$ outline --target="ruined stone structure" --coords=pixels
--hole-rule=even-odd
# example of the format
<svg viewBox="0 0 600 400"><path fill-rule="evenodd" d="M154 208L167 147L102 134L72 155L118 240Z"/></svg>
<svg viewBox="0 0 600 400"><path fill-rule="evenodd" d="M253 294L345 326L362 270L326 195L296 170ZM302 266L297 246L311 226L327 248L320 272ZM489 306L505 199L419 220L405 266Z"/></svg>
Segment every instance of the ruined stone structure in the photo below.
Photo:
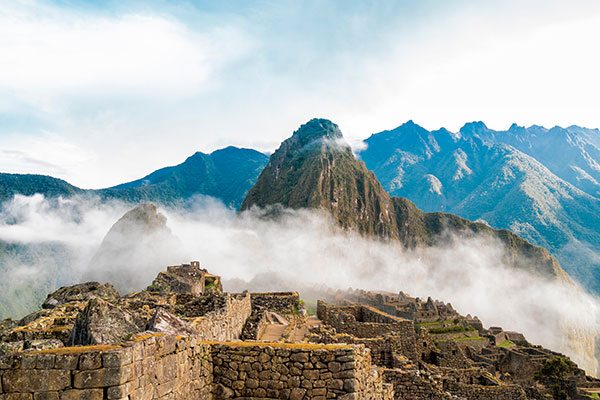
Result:
<svg viewBox="0 0 600 400"><path fill-rule="evenodd" d="M383 368L384 380L394 386L394 399L539 399L552 398L554 386L550 389L542 384L538 375L545 362L564 356L541 347L530 345L521 333L507 332L497 326L486 330L478 319L459 315L450 305L428 299L423 307L438 310L431 314L402 314L394 295L351 290L346 292L335 292L328 297L334 304L318 301L317 314L323 325L313 329L307 340L317 343L360 343L371 350L373 362ZM571 368L561 385L570 398L577 398L588 391L600 391L600 381L586 376L584 372L571 363ZM408 305L420 302L412 300L401 292L399 298L404 298Z"/></svg>
<svg viewBox="0 0 600 400"><path fill-rule="evenodd" d="M389 400L393 398L391 385L386 384L371 363L368 351L359 346L271 344L240 342L217 342L201 341L196 338L159 334L141 334L119 345L101 345L51 349L0 357L1 397L5 399L180 399L273 398L280 399L321 398Z"/></svg>
<svg viewBox="0 0 600 400"><path fill-rule="evenodd" d="M324 294L328 301L317 301L317 316L307 316L298 292L223 294L219 278L200 268L198 262L169 267L146 290L121 297L112 286L93 282L62 288L47 297L42 309L18 321L7 320L0 323L0 400L77 399L207 399L320 399L362 400L423 399L498 399L519 400L551 398L557 384L548 376L540 378L540 373L558 354L538 346L530 345L522 335L495 327L486 329L474 318L461 316L449 305L429 298L424 304L402 293L398 296L354 290ZM590 378L567 359L570 370L560 387L571 399L600 388L600 381ZM276 338L271 341L260 341L264 330Z"/></svg>

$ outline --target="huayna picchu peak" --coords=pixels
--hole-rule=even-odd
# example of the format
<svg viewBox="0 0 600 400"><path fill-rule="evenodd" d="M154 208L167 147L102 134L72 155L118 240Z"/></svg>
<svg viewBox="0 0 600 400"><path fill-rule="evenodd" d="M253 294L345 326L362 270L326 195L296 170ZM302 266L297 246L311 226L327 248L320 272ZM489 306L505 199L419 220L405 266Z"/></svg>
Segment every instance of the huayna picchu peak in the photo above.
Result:
<svg viewBox="0 0 600 400"><path fill-rule="evenodd" d="M342 227L355 229L362 233L397 239L398 234L391 200L372 173L368 171L364 165L356 160L349 145L343 139L342 133L336 125L327 120L313 119L301 127L271 155L269 162L260 175L255 185L248 193L242 205L242 211L253 206L264 207L278 204L292 209L307 208L324 209L329 211Z"/></svg>

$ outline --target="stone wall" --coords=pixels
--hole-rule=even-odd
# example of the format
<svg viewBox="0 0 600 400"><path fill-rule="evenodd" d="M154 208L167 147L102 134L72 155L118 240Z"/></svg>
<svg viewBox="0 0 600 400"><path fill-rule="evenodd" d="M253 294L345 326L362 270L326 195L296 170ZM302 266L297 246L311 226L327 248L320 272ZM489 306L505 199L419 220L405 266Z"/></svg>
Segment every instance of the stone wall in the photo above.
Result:
<svg viewBox="0 0 600 400"><path fill-rule="evenodd" d="M394 399L400 400L418 400L422 399L445 400L450 400L452 397L445 392L441 382L432 375L426 371L422 371L414 369L405 370L399 369L387 369L383 371L385 381L393 385L394 395Z"/></svg>
<svg viewBox="0 0 600 400"><path fill-rule="evenodd" d="M443 367L448 367L460 369L465 368L473 364L471 360L467 358L463 351L461 347L457 345L455 341L441 341L436 344L441 353L436 358L436 365Z"/></svg>
<svg viewBox="0 0 600 400"><path fill-rule="evenodd" d="M101 345L65 348L17 354L0 358L0 373L1 377L0 396L3 400L72 399L120 399L129 397L129 399L210 399L212 391L212 366L210 362L210 346L194 339L150 334L142 336L122 346Z"/></svg>
<svg viewBox="0 0 600 400"><path fill-rule="evenodd" d="M512 380L517 382L521 381L525 382L533 379L536 373L540 368L544 361L544 357L538 356L536 357L519 350L509 349L503 357L501 357L499 364L499 371L502 373L506 373L510 374Z"/></svg>
<svg viewBox="0 0 600 400"><path fill-rule="evenodd" d="M298 292L271 292L269 293L251 293L251 299L253 308L264 309L282 314L292 314L298 312L300 305L300 300Z"/></svg>
<svg viewBox="0 0 600 400"><path fill-rule="evenodd" d="M358 338L348 334L342 333L336 333L335 329L323 326L320 326L313 329L306 338L309 342L318 343L330 344L334 343L339 344L361 344L370 349L372 362L378 366L389 368L393 368L403 365L406 361L407 348L403 344L410 342L411 337L400 337L393 335L386 335L385 337L369 338ZM411 350L414 352L414 342Z"/></svg>
<svg viewBox="0 0 600 400"><path fill-rule="evenodd" d="M298 292L270 292L268 293L251 293L252 312L245 325L242 331L241 338L244 340L256 340L260 335L266 324L265 314L267 310L284 315L294 314L298 312L300 307L300 300Z"/></svg>
<svg viewBox="0 0 600 400"><path fill-rule="evenodd" d="M284 399L322 399L331 398L359 400L393 399L392 386L384 383L379 371L371 363L369 351L363 346L201 341L195 338L158 334L143 334L122 345L83 346L22 353L0 357L0 400L72 399L187 400L219 400L241 396Z"/></svg>
<svg viewBox="0 0 600 400"><path fill-rule="evenodd" d="M385 314L372 307L362 305L342 306L333 306L318 300L317 307L317 315L323 323L335 328L336 332L353 336L357 338L387 338L392 353L401 354L416 361L419 356L418 340L414 322Z"/></svg>
<svg viewBox="0 0 600 400"><path fill-rule="evenodd" d="M322 399L333 398L353 400L390 400L394 398L390 385L384 384L382 377L372 365L368 350L361 346L289 344L279 343L258 343L240 342L213 344L212 353L214 368L214 380L215 390L222 394L223 398L266 398L289 399Z"/></svg>
<svg viewBox="0 0 600 400"><path fill-rule="evenodd" d="M191 323L199 332L199 337L206 340L225 341L235 340L239 339L245 324L252 311L250 294L246 293L241 295L237 295L225 294L225 304L223 308L214 312L208 313L202 317L197 318Z"/></svg>
<svg viewBox="0 0 600 400"><path fill-rule="evenodd" d="M335 328L338 333L346 333L358 337L367 338L382 337L388 334L394 334L400 336L415 336L415 330L413 321L387 315L372 307L360 305L346 306L333 306L321 301L317 301L317 316L322 322Z"/></svg>

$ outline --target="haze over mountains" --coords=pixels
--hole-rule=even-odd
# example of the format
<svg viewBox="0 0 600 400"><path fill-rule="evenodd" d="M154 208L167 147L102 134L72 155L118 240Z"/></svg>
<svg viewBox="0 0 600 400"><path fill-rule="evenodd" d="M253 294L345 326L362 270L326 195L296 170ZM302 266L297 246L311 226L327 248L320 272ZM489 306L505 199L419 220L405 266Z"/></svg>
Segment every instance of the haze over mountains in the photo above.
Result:
<svg viewBox="0 0 600 400"><path fill-rule="evenodd" d="M116 279L124 291L139 290L139 277L152 272L180 254L201 254L207 264L219 268L231 278L243 276L247 279L262 273L287 277L273 282L303 282L312 286L320 284L369 286L394 290L407 286L413 293L425 292L442 293L446 298L499 324L519 318L518 329L535 334L542 341L575 356L593 372L597 368L597 301L573 284L556 261L548 252L505 230L494 230L484 223L472 222L452 214L422 212L410 200L390 196L372 172L356 158L337 126L328 120L314 119L299 128L272 156L241 204L242 213L221 207L185 207L185 201L168 197L161 215L155 207L143 204L128 212L131 205L94 192L83 192L69 199L18 196L4 203L0 238L11 237L17 242L40 230L42 236L37 242L62 244L74 254L48 276L43 274L52 258L43 254L24 281L43 281L49 287L57 284L54 272L61 272L75 282L88 279ZM178 166L147 181L168 182L168 187L176 188L182 174ZM39 298L38 288L24 289L29 304L12 305L8 315L30 307L31 299ZM0 299L7 304L24 300L9 293L0 293ZM53 213L59 216L56 229L42 224L53 217ZM5 264L4 274L23 266ZM85 209L67 212L70 202ZM23 283L11 277L11 286L24 288ZM137 181L131 189L153 185ZM35 218L27 217L28 209L35 206ZM25 226L31 230L29 235L17 235ZM36 243L25 239L24 248ZM28 270L27 260L17 260Z"/></svg>
<svg viewBox="0 0 600 400"><path fill-rule="evenodd" d="M468 123L457 134L446 130L429 131L410 121L395 129L375 134L365 141L367 148L358 154L390 194L407 198L422 210L449 212L471 220L483 221L493 227L507 229L550 251L570 274L596 293L600 293L600 203L598 199L600 175L600 131L576 127L546 129L538 126L525 128L514 125L507 131L493 131L480 122ZM195 195L207 195L217 198L230 207L240 208L244 197L268 161L265 154L253 150L228 147L209 154L196 153L179 165L158 170L141 179L102 190L82 190L56 178L33 175L0 174L0 200L8 200L16 193L29 195L39 192L49 197L79 195L97 195L104 199L119 199L134 203L149 201L164 205L184 203ZM296 194L272 190L269 199L284 202L290 196L293 203L309 205L317 201L304 191L296 189ZM377 192L366 182L349 185L348 191L366 190L366 200ZM373 228L381 233L396 223L384 215L383 222ZM331 146L338 144L339 135L332 131ZM353 216L353 210L338 210L349 218ZM372 207L384 209L389 206L375 202ZM395 207L412 208L396 201ZM347 162L353 154L345 150ZM290 179L294 178L296 171L291 170ZM348 173L357 167L348 167ZM340 196L353 195L349 192Z"/></svg>
<svg viewBox="0 0 600 400"><path fill-rule="evenodd" d="M467 237L477 234L490 236L500 240L506 248L506 263L513 267L530 271L542 277L566 279L566 274L546 250L533 246L517 236L507 231L494 231L484 224L471 222L450 214L438 213L424 213L408 200L390 196L383 188L375 176L355 157L337 125L326 119L313 119L299 128L271 157L269 162L248 194L242 206L242 210L255 206L264 207L279 205L293 209L310 208L328 210L341 227L357 231L368 236L376 236L401 242L407 248L430 246L438 243L447 232Z"/></svg>
<svg viewBox="0 0 600 400"><path fill-rule="evenodd" d="M594 182L600 170L596 161L599 149L600 131L575 127L546 129L535 126L527 129L513 125L508 132L491 131L481 122L467 124L456 134L443 129L431 132L410 121L395 129L375 134L365 141L368 147L359 155L391 194L408 198L425 211L441 211L453 213L472 220L482 220L494 227L508 229L538 245L548 248L558 258L565 269L595 292L600 292L600 204ZM540 160L548 162L551 167L546 167Z"/></svg>

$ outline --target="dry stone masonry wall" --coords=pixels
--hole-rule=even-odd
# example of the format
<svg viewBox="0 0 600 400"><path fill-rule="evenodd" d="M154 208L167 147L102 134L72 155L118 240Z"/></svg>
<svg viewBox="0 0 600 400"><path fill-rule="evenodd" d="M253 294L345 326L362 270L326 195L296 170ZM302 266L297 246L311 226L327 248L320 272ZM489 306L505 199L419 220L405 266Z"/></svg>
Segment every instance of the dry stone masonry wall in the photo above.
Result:
<svg viewBox="0 0 600 400"><path fill-rule="evenodd" d="M324 400L329 398L346 399L378 399L389 400L393 399L392 386L385 383L372 365L368 351L362 346L311 345L229 343L213 345L214 383L221 393L226 393L231 398L306 399Z"/></svg>
<svg viewBox="0 0 600 400"><path fill-rule="evenodd" d="M246 322L252 311L251 300L250 296L247 292L246 294L237 296L227 294L226 296L224 309L216 312L210 313L196 319L193 324L199 333L199 336L207 340L224 341L237 340L240 336Z"/></svg>
<svg viewBox="0 0 600 400"><path fill-rule="evenodd" d="M383 382L383 378L372 365L368 351L362 346L251 343L245 342L208 342L189 337L145 333L122 345L108 345L73 347L11 355L0 357L0 400L73 399L130 399L215 400L233 398L322 399L332 398L359 400L393 400L392 386Z"/></svg>
<svg viewBox="0 0 600 400"><path fill-rule="evenodd" d="M120 399L129 397L130 400L141 399L210 399L212 391L212 366L210 360L210 345L199 342L194 339L160 335L146 335L124 345L114 346L106 345L75 347L13 355L0 358L0 370L2 385L1 398L5 400L66 399Z"/></svg>

